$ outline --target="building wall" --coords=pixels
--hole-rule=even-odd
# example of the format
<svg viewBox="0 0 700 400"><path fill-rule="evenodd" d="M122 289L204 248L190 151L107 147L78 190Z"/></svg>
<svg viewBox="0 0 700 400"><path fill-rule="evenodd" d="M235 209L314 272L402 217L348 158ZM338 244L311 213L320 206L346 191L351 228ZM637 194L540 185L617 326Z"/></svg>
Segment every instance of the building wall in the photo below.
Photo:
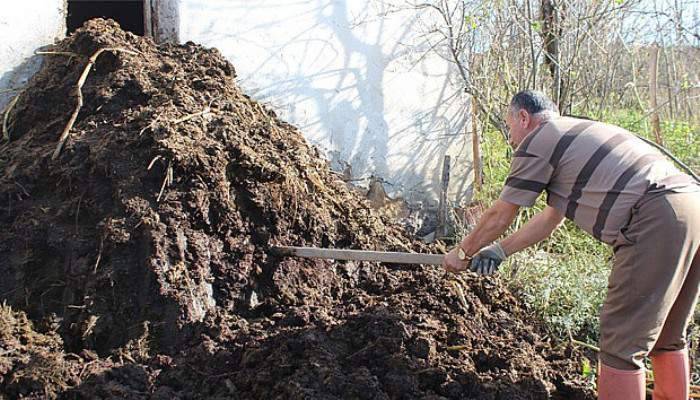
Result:
<svg viewBox="0 0 700 400"><path fill-rule="evenodd" d="M382 178L390 195L400 195L410 201L437 201L444 155L451 154L450 201L457 203L470 197L471 169L471 142L464 128L468 115L468 100L462 91L455 68L437 54L427 51L432 44L424 38L430 23L419 19L420 11L401 8L384 0L321 0L299 1L262 0L156 0L170 13L158 23L166 26L170 20L178 25L177 38L180 42L191 41L218 48L235 66L241 86L253 97L271 105L281 117L298 126L310 142L323 150L339 171L351 165L353 179L366 179L373 175Z"/></svg>
<svg viewBox="0 0 700 400"><path fill-rule="evenodd" d="M66 29L65 24L66 0L30 0L26 1L11 1L3 2L0 14L0 75L0 110L4 110L9 100L17 93L14 89L22 88L30 77L38 70L41 62L41 56L35 56L34 52L44 46L51 44L57 39L64 37Z"/></svg>
<svg viewBox="0 0 700 400"><path fill-rule="evenodd" d="M441 56L428 50L431 45L425 34L431 22L420 19L420 11L400 8L401 0L319 0L297 1L261 0L150 0L154 18L153 33L159 41L191 41L218 48L236 67L240 84L251 96L268 104L284 119L298 126L310 142L323 150L336 170L348 170L358 182L365 182L372 176L380 177L389 195L402 197L410 202L427 201L433 205L437 203L444 155L452 156L449 200L455 204L470 198L471 168L471 142L464 129L469 110L455 69ZM4 109L13 93L7 89L21 88L38 68L41 58L33 52L65 35L66 0L32 0L5 4L0 17L0 109Z"/></svg>

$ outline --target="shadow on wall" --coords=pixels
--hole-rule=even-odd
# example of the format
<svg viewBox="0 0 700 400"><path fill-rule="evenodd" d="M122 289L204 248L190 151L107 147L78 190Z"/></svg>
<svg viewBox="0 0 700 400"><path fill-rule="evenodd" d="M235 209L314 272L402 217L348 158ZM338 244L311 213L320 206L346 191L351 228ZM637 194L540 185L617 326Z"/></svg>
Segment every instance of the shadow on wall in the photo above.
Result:
<svg viewBox="0 0 700 400"><path fill-rule="evenodd" d="M151 10L152 34L156 42L161 43L168 42L177 43L179 39L180 16L179 12L181 5L181 0L163 0L151 2ZM5 109L14 96L21 92L22 88L26 85L28 81L41 67L43 60L43 56L33 55L24 60L23 62L11 70L7 71L0 76L0 121L4 115ZM43 51L51 47L47 45L35 49L35 51Z"/></svg>
<svg viewBox="0 0 700 400"><path fill-rule="evenodd" d="M453 68L426 66L423 62L425 52L430 51L427 42L416 40L416 15L403 13L397 25L397 11L384 0L367 1L367 9L360 10L347 0L318 0L310 5L306 2L278 4L272 1L251 4L246 1L200 3L196 0L162 0L154 3L153 33L158 41L178 41L182 9L198 33L181 39L200 41L206 45L220 47L234 62L242 77L242 85L256 98L271 102L274 108L282 111L282 117L301 127L310 142L324 149L336 170L351 164L355 181L366 179L373 175L382 177L390 195L400 194L409 201L427 196L435 199L440 185L442 158L448 153L453 159L450 193L467 194L470 163L464 145L463 128L467 115L462 108L464 102ZM41 64L41 57L34 56L0 78L0 89L22 87ZM0 92L0 110L4 107L16 92ZM289 36L265 36L281 26L289 31ZM422 97L426 80L430 80L430 96ZM255 46L264 53L243 54ZM284 12L270 13L273 8L288 7ZM205 9L206 13L193 18L196 9ZM250 21L243 27L235 27L242 21Z"/></svg>
<svg viewBox="0 0 700 400"><path fill-rule="evenodd" d="M449 199L455 203L471 198L472 190L473 163L471 161L471 148L459 145L463 143L471 144L470 140L465 138L465 126L470 120L469 109L463 107L465 102L462 91L458 89L451 89L446 79L436 101L431 109L417 114L411 122L395 130L392 134L392 138L408 134L412 131L418 131L420 139L413 142L401 152L405 159L410 160L407 164L396 173L396 180L400 182L419 182L404 191L408 194L407 201L412 202L411 196L415 195L420 198L420 194L433 190L435 186L440 184L442 173L442 168L431 168L425 164L421 164L416 158L423 160L442 160L448 153L451 157L451 174L459 179L451 179L448 195ZM440 106L459 111L451 113L438 113ZM465 160L469 160L468 168L463 167ZM421 180L421 177L428 177L428 180ZM439 161L439 166L442 167L443 163Z"/></svg>
<svg viewBox="0 0 700 400"><path fill-rule="evenodd" d="M388 185L387 192L418 198L425 192L437 193L440 183L442 160L445 154L467 158L463 127L468 117L463 106L466 102L453 69L444 62L441 69L423 64L423 53L430 51L427 42L417 43L415 16L405 17L397 27L395 17L397 10L384 1L367 1L368 8L360 11L347 0L318 0L313 6L299 5L273 14L268 12L276 6L270 1L261 2L207 3L208 13L219 15L236 15L234 22L211 21L203 27L191 27L198 32L194 39L218 47L232 59L241 75L241 84L253 97L267 102L302 129L310 142L324 149L337 170L350 163L355 181L379 175ZM467 193L470 165L461 160L461 165L452 165L456 175L451 181L462 193ZM419 99L424 83L407 80L417 77L437 82L429 98ZM283 41L269 32L291 24L303 25L303 29L291 27L289 35ZM237 21L244 21L247 29L235 28L225 31ZM245 54L252 49L256 55Z"/></svg>
<svg viewBox="0 0 700 400"><path fill-rule="evenodd" d="M6 72L0 76L0 111L3 111L0 115L0 121L4 116L5 110L10 101L25 87L28 81L41 67L43 60L42 56L33 55L27 58L20 64L11 70ZM36 50L38 51L45 50L45 46Z"/></svg>

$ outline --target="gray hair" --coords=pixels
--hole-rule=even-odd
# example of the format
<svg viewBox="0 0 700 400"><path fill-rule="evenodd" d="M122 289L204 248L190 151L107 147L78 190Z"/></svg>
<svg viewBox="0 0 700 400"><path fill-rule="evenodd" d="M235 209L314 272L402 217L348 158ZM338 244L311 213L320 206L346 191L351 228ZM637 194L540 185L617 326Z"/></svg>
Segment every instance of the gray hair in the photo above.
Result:
<svg viewBox="0 0 700 400"><path fill-rule="evenodd" d="M511 112L516 112L521 109L523 109L533 115L539 115L545 118L548 118L554 115L558 115L559 111L557 105L547 96L542 92L531 90L526 90L516 93L512 98L510 104Z"/></svg>

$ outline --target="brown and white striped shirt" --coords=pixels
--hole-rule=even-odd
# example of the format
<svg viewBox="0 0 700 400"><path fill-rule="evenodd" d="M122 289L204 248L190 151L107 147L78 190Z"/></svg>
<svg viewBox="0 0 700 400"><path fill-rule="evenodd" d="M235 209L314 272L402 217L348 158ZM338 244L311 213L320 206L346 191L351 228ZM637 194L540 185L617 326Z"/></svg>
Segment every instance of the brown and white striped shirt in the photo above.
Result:
<svg viewBox="0 0 700 400"><path fill-rule="evenodd" d="M514 152L510 172L500 197L503 201L522 206L531 206L544 189L547 193L547 204L558 210L581 228L603 242L613 244L620 230L629 220L632 208L645 193L669 191L700 191L700 186L689 176L682 173L656 149L623 128L598 122L567 117L559 117L545 122L527 136Z"/></svg>

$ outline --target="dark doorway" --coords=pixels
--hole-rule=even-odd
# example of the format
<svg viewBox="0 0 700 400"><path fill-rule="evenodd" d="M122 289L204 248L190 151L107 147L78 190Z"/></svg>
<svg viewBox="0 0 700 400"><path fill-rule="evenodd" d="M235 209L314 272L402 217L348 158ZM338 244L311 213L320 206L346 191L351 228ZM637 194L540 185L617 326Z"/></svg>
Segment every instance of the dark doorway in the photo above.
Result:
<svg viewBox="0 0 700 400"><path fill-rule="evenodd" d="M73 32L78 28L82 26L84 22L90 19L98 17L113 19L119 23L122 29L126 30L138 35L144 36L144 0L99 1L95 0L68 0L67 30L69 34Z"/></svg>

